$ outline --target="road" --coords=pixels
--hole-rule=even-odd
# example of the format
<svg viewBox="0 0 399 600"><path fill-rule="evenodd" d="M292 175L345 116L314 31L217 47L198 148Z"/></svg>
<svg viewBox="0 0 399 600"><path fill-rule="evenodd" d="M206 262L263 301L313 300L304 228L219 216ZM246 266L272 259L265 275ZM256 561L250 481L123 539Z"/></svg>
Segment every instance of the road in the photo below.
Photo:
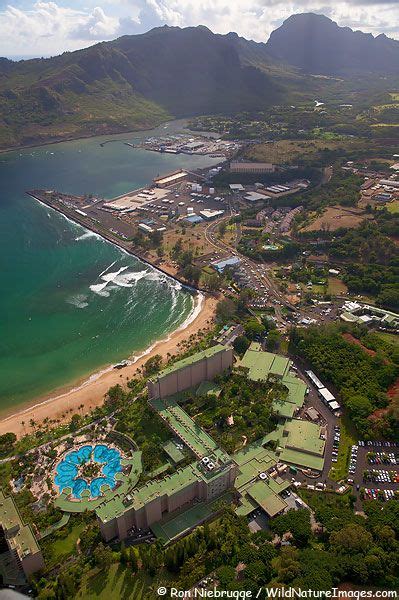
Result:
<svg viewBox="0 0 399 600"><path fill-rule="evenodd" d="M237 247L241 237L241 225L237 224L235 244L231 246L219 238L218 231L221 223L229 221L232 215L232 209L229 205L229 214L218 220L210 222L206 227L204 231L205 238L207 242L211 247L220 252L232 254L240 258L242 267L243 265L251 277L255 277L260 284L265 286L262 291L270 300L269 304L274 308L277 323L281 326L285 326L286 324L282 311L282 306L300 313L302 317L316 317L304 307L299 308L288 302L271 276L267 273L268 267L266 263L260 264L252 260L238 251Z"/></svg>
<svg viewBox="0 0 399 600"><path fill-rule="evenodd" d="M242 265L250 272L255 271L259 283L264 285L267 293L275 310L276 319L281 325L285 322L283 317L280 304L275 304L276 301L292 309L295 307L286 301L277 286L266 272L266 265L260 265L239 252L237 246L241 236L241 226L239 225L236 230L236 237L235 246L231 246L218 238L218 230L222 222L227 221L231 218L231 208L230 214L217 221L208 224L204 231L205 238L209 245L220 252L226 253L230 253L239 257Z"/></svg>

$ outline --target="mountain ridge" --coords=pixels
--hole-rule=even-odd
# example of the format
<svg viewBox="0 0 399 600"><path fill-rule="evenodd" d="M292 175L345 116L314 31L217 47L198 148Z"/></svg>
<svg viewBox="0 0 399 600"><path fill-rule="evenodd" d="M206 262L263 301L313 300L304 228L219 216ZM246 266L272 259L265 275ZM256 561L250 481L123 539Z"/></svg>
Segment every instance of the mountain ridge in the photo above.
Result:
<svg viewBox="0 0 399 600"><path fill-rule="evenodd" d="M331 75L348 75L361 72L370 73L376 72L399 74L399 41L390 38L383 34L377 36L347 27L342 27L327 17L313 13L301 13L288 17L281 26L272 32L267 43L268 50L271 55L302 69L307 72Z"/></svg>
<svg viewBox="0 0 399 600"><path fill-rule="evenodd" d="M306 13L289 17L270 37L267 43L248 40L233 32L223 35L214 33L204 26L182 28L161 26L139 35L129 35L50 58L30 59L16 62L0 58L0 148L106 133L113 133L149 128L173 117L187 117L203 114L232 113L265 109L270 105L289 102L290 94L312 92L314 82L308 76L314 73L333 75L349 72L365 73L359 57L371 52L370 47L379 49L371 65L381 73L380 63L384 63L389 72L399 73L399 43L384 36L373 36L341 27L326 17ZM335 36L344 37L333 57L331 51Z"/></svg>

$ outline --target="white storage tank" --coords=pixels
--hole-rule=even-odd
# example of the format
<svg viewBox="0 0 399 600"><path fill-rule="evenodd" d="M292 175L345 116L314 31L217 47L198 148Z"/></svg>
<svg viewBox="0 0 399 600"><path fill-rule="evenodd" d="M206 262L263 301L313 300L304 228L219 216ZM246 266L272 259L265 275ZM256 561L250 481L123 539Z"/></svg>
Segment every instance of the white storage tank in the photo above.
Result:
<svg viewBox="0 0 399 600"><path fill-rule="evenodd" d="M214 195L215 191L215 188L211 187L210 189L209 187L209 194Z"/></svg>

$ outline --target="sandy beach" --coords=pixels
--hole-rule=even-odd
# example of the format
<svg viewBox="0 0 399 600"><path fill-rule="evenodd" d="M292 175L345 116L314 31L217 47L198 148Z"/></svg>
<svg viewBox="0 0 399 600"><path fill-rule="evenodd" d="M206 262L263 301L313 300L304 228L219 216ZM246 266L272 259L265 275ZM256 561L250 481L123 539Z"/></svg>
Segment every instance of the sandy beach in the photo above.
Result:
<svg viewBox="0 0 399 600"><path fill-rule="evenodd" d="M107 370L97 376L96 374L65 389L57 391L46 397L36 399L31 406L21 408L18 412L0 418L0 435L9 432L14 432L19 438L30 431L29 423L33 419L37 425L45 419L68 421L73 413L83 414L102 404L106 393L111 386L119 384L125 387L127 380L131 379L150 357L159 354L166 360L167 354L175 354L179 351L178 344L189 338L192 334L196 334L199 330L209 328L213 322L217 300L211 297L206 297L199 308L198 313L192 321L170 334L169 338L156 342L149 352L145 353L132 364L120 370L114 369Z"/></svg>

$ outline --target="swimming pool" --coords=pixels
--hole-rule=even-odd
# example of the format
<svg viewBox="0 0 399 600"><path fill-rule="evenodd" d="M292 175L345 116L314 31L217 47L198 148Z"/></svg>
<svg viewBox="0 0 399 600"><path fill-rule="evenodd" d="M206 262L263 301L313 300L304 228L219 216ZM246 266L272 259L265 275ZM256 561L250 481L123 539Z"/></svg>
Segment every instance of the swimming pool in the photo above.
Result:
<svg viewBox="0 0 399 600"><path fill-rule="evenodd" d="M101 493L101 485L108 484L112 490L116 485L115 474L122 471L121 460L121 453L116 449L103 444L98 444L94 446L90 445L86 445L67 453L57 466L54 481L58 487L60 494L66 488L71 488L73 497L80 499L84 490L89 490L91 498L97 498Z"/></svg>

